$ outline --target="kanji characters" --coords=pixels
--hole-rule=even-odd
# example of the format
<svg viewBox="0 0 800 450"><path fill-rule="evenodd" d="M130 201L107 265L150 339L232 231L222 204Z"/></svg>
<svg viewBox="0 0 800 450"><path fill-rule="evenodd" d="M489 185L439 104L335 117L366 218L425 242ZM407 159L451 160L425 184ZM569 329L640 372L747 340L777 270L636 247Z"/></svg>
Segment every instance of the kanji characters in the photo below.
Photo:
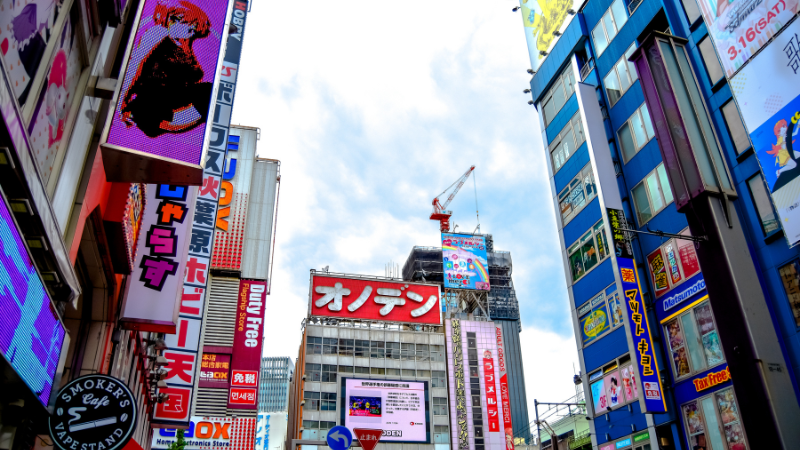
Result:
<svg viewBox="0 0 800 450"><path fill-rule="evenodd" d="M166 371L165 379L169 380L176 377L181 380L188 383L192 382L192 375L194 370L195 356L196 355L165 351L163 356L168 360L168 364L164 368Z"/></svg>
<svg viewBox="0 0 800 450"><path fill-rule="evenodd" d="M210 227L214 225L214 215L216 208L214 203L198 200L196 203L194 221L194 225L205 225Z"/></svg>
<svg viewBox="0 0 800 450"><path fill-rule="evenodd" d="M199 195L209 195L215 199L218 199L220 181L213 176L208 176L203 179L203 185L200 190Z"/></svg>
<svg viewBox="0 0 800 450"><path fill-rule="evenodd" d="M204 230L196 227L192 229L192 233L190 243L190 252L201 254L210 254L210 248L212 233L210 230Z"/></svg>

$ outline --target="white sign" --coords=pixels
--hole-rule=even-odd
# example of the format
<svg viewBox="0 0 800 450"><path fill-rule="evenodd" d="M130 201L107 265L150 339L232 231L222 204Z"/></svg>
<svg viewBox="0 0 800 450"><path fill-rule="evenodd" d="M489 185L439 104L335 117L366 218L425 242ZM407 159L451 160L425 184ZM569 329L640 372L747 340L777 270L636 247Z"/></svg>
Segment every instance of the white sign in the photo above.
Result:
<svg viewBox="0 0 800 450"><path fill-rule="evenodd" d="M283 450L285 446L285 441L287 432L288 416L287 412L259 412L257 417L255 450Z"/></svg>
<svg viewBox="0 0 800 450"><path fill-rule="evenodd" d="M356 428L371 428L384 430L380 441L413 442L427 442L426 401L425 382L377 380L345 379L345 426L352 431Z"/></svg>

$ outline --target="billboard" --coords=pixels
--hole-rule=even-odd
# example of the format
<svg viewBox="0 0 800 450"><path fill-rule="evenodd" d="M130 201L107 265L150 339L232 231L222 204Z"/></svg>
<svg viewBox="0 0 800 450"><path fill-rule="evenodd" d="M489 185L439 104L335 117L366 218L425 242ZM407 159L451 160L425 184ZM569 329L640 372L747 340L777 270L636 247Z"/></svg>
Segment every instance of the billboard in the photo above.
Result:
<svg viewBox="0 0 800 450"><path fill-rule="evenodd" d="M201 184L203 171L202 160L208 118L212 116L212 94L223 41L228 31L224 25L230 0L144 0L140 7L136 30L127 50L124 75L120 81L108 122L102 140L104 165L109 181L176 182L197 185Z"/></svg>
<svg viewBox="0 0 800 450"><path fill-rule="evenodd" d="M442 249L444 272L444 287L452 289L490 290L490 282L488 272L488 263L485 240L483 236L459 234L442 233Z"/></svg>
<svg viewBox="0 0 800 450"><path fill-rule="evenodd" d="M277 449L281 450L285 447L286 433L287 435L288 416L287 412L260 412L257 416L255 450L273 450Z"/></svg>
<svg viewBox="0 0 800 450"><path fill-rule="evenodd" d="M185 445L184 450L252 450L254 445L255 437L256 418L210 417L192 416L188 428L184 432ZM154 430L151 448L156 449L166 449L172 444L177 443L177 429L162 428L158 430Z"/></svg>
<svg viewBox="0 0 800 450"><path fill-rule="evenodd" d="M794 17L798 10L798 0L730 0L726 1L708 0L697 0L699 6L727 77L731 77L755 54L765 45Z"/></svg>
<svg viewBox="0 0 800 450"><path fill-rule="evenodd" d="M341 411L341 423L352 431L357 428L383 429L381 442L403 442L430 443L430 438L428 382L355 379L343 377L341 382L344 401Z"/></svg>
<svg viewBox="0 0 800 450"><path fill-rule="evenodd" d="M520 5L524 28L531 64L531 70L537 71L546 57L546 53L550 52L558 41L559 37L564 32L583 2L582 0L558 0L552 1L536 0L520 0ZM568 12L571 8L572 14ZM545 52L544 56L541 52Z"/></svg>
<svg viewBox="0 0 800 450"><path fill-rule="evenodd" d="M202 357L200 369L199 387L206 388L228 388L230 384L229 378L231 355L226 354L204 353Z"/></svg>
<svg viewBox="0 0 800 450"><path fill-rule="evenodd" d="M800 242L800 174L800 145L797 141L798 132L797 115L800 110L800 44L798 37L800 22L795 21L760 53L757 59L742 69L731 81L730 85L748 132L766 184L779 218L787 243L791 247ZM764 77L763 73L768 73L770 77Z"/></svg>
<svg viewBox="0 0 800 450"><path fill-rule="evenodd" d="M495 324L495 331L497 347L497 364L499 373L500 393L502 412L502 418L504 425L504 434L506 442L506 448L514 449L514 438L510 400L510 395L508 385L508 377L506 364L504 340L502 327Z"/></svg>
<svg viewBox="0 0 800 450"><path fill-rule="evenodd" d="M326 275L312 272L309 307L309 315L314 316L335 317L345 319L359 319L437 325L441 324L441 309L439 305L439 285L417 283L379 280L375 277L362 278Z"/></svg>
<svg viewBox="0 0 800 450"><path fill-rule="evenodd" d="M48 406L66 335L65 328L58 315L47 290L44 285L33 262L26 244L20 233L10 208L5 200L5 195L0 195L0 318L0 352L6 360L37 398L44 407Z"/></svg>
<svg viewBox="0 0 800 450"><path fill-rule="evenodd" d="M257 399L258 375L261 365L261 353L263 338L263 322L266 298L266 281L241 280L239 286L237 312L237 321L234 333L233 353L231 357L231 384L228 402L228 408L257 410Z"/></svg>
<svg viewBox="0 0 800 450"><path fill-rule="evenodd" d="M182 284L182 276L186 267L191 222L188 218L194 213L195 199L198 191L196 187L165 185L147 185L146 205L141 222L141 236L137 245L137 252L133 270L127 282L120 320L124 327L136 330L169 333L175 333L178 325L179 301Z"/></svg>

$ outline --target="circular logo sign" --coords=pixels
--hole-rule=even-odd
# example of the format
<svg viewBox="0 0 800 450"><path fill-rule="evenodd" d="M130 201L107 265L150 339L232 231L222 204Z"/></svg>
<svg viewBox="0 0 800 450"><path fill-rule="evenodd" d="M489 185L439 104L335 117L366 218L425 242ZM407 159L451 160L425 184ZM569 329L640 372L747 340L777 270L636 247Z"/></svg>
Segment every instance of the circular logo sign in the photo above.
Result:
<svg viewBox="0 0 800 450"><path fill-rule="evenodd" d="M83 376L74 380L61 389L56 400L54 413L49 420L50 435L56 448L62 450L119 450L129 441L136 426L137 418L136 404L133 395L126 385L119 380L109 376L96 374Z"/></svg>

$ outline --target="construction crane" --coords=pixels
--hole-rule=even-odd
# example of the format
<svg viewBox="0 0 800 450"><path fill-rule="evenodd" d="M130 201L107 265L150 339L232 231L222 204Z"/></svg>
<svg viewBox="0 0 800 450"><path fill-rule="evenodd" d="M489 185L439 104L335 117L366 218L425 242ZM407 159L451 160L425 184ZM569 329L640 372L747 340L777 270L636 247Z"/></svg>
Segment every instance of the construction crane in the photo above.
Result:
<svg viewBox="0 0 800 450"><path fill-rule="evenodd" d="M447 188L438 196L432 202L433 208L433 212L430 217L430 220L438 220L440 223L440 228L441 232L446 232L450 231L450 224L449 220L452 215L452 211L446 210L447 206L449 205L466 181L475 168L474 164L457 180ZM447 200L442 204L439 200L452 189L452 191L447 198Z"/></svg>

